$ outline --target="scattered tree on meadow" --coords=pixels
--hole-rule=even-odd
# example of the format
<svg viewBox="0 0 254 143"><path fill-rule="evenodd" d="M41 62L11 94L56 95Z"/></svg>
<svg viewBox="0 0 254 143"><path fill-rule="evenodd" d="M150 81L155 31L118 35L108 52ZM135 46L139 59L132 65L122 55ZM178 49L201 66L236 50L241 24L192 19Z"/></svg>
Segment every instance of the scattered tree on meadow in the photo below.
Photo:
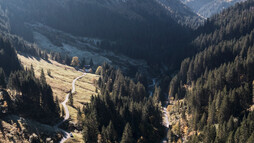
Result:
<svg viewBox="0 0 254 143"><path fill-rule="evenodd" d="M42 84L46 84L46 78L44 72L44 70L42 68L41 71L40 80Z"/></svg>
<svg viewBox="0 0 254 143"><path fill-rule="evenodd" d="M102 67L100 66L98 66L95 73L97 75L101 75L102 69Z"/></svg>
<svg viewBox="0 0 254 143"><path fill-rule="evenodd" d="M69 96L69 102L71 106L75 106L73 104L73 94L70 89Z"/></svg>
<svg viewBox="0 0 254 143"><path fill-rule="evenodd" d="M77 57L73 57L71 62L71 66L78 67L80 64L79 58Z"/></svg>
<svg viewBox="0 0 254 143"><path fill-rule="evenodd" d="M49 68L47 71L48 76L51 77L52 77L51 72L51 70Z"/></svg>

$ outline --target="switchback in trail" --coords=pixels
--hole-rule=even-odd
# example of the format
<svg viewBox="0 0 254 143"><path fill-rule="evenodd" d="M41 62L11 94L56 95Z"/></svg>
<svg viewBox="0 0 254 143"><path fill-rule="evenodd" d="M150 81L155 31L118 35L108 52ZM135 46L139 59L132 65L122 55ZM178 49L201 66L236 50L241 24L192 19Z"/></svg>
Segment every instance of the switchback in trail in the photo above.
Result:
<svg viewBox="0 0 254 143"><path fill-rule="evenodd" d="M68 108L66 104L67 103L69 99L70 94L69 92L66 96L65 100L61 103L63 106L65 112L65 116L63 120L54 126L56 128L61 131L64 135L64 136L60 142L60 143L64 143L69 137L70 139L70 133L64 130L59 128L59 126L69 119L69 117L70 117ZM72 85L72 89L71 93L74 94L76 90L75 87L75 82L79 79L85 76L87 74L85 73L81 76L80 76L73 80Z"/></svg>

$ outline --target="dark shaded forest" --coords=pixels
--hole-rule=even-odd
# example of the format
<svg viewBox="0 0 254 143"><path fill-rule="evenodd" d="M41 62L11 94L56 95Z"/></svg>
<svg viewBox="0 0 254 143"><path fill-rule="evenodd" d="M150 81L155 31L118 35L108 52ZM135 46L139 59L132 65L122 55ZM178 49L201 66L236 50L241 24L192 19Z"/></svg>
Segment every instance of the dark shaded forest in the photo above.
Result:
<svg viewBox="0 0 254 143"><path fill-rule="evenodd" d="M25 69L24 70L17 57L16 51L14 49L12 45L16 45L12 41L7 38L0 37L0 87L3 94L3 98L1 104L3 104L0 109L2 109L0 114L15 114L20 115L24 117L32 118L38 121L45 123L53 123L60 117L59 115L60 109L58 103L55 103L51 87L47 84L43 69L41 72L41 76L40 79L36 78L31 64L31 69ZM9 94L6 90L11 88L13 95L9 95Z"/></svg>
<svg viewBox="0 0 254 143"><path fill-rule="evenodd" d="M138 142L160 142L163 137L164 133L164 129L162 126L162 119L161 106L158 99L160 95L160 92L156 92L153 97L149 96L143 84L139 81L135 82L129 78L122 75L121 70L116 70L108 64L104 64L102 68L100 73L101 77L98 81L98 85L100 92L98 96L93 96L91 99L91 103L84 107L82 111L78 113L78 118L80 121L80 123L83 127L83 136L85 142L97 142L98 139L101 142L119 142L123 143ZM85 118L80 118L83 112L86 116Z"/></svg>
<svg viewBox="0 0 254 143"><path fill-rule="evenodd" d="M190 18L183 24L179 24L178 20L184 18L178 15L178 19L174 17L178 14L177 12L171 13L154 0L144 1L137 0L125 2L119 2L119 4L104 0L99 0L95 1L87 0L80 2L76 2L66 1L62 2L56 1L37 1L25 0L17 2L12 0L6 2L2 2L2 6L4 10L8 9L11 14L8 14L12 33L22 36L26 40L33 42L32 33L24 23L36 22L35 21L77 36L100 38L104 41L98 46L103 50L107 50L122 54L137 59L144 59L151 65L159 66L163 64L169 66L171 71L178 68L182 59L195 53L195 50L190 46L187 45L193 40L192 29L185 25L189 25L188 22L197 17L194 13L190 13L190 15L183 15ZM15 9L16 4L22 9ZM27 9L32 12L27 13L24 9Z"/></svg>
<svg viewBox="0 0 254 143"><path fill-rule="evenodd" d="M180 71L178 73L171 81L170 86L169 96L179 100L185 97L187 110L181 114L191 114L193 118L187 122L192 130L200 132L200 134L191 136L189 141L194 142L204 141L207 142L253 142L254 130L253 113L250 109L254 102L253 100L254 94L253 84L254 78L254 43L253 39L254 29L254 12L253 10L254 2L250 0L246 2L225 10L220 14L214 16L206 22L204 26L198 29L201 34L191 43L201 51L194 56L186 59L182 62Z"/></svg>

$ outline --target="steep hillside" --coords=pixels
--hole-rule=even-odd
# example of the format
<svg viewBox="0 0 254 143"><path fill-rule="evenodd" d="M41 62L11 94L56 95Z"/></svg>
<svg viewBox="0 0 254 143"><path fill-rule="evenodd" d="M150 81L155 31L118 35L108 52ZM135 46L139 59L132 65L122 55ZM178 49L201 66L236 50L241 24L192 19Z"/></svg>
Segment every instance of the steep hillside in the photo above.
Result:
<svg viewBox="0 0 254 143"><path fill-rule="evenodd" d="M41 69L43 69L48 72L45 76L48 84L52 87L54 98L58 98L59 102L63 102L66 98L66 94L71 90L72 86L72 81L77 77L83 74L82 73L82 72L75 70L75 68L62 64L59 63L53 60L46 61L42 59L39 60L33 57L28 57L21 55L17 55L20 60L22 65L26 68L30 68L31 65L33 65L36 77L40 77L40 73ZM76 82L76 91L74 95L73 96L73 105L70 105L70 102L67 103L67 106L70 113L69 131L73 133L74 137L66 141L69 142L81 142L79 141L83 139L82 138L81 130L78 123L78 118L79 120L78 114L79 110L85 105L90 102L90 99L92 95L97 95L96 91L98 91L94 83L98 80L99 76L97 75L88 73L85 77ZM63 108L61 111L63 112ZM50 137L50 135L47 136Z"/></svg>
<svg viewBox="0 0 254 143"><path fill-rule="evenodd" d="M185 59L181 65L181 69L171 82L169 94L170 98L176 102L180 99L184 99L183 103L176 107L180 108L175 112L181 116L179 132L171 131L176 135L183 137L191 142L200 142L198 141L208 142L212 141L217 142L253 142L254 129L253 116L254 114L253 109L254 101L253 84L254 78L253 74L254 70L254 58L253 54L254 48L253 36L254 32L254 0L250 0L246 2L235 6L226 10L222 13L211 18L204 26L199 29L200 35L194 40L193 45L202 50L193 57ZM188 130L183 132L186 125ZM171 129L176 129L176 127Z"/></svg>
<svg viewBox="0 0 254 143"><path fill-rule="evenodd" d="M236 3L241 2L246 0L180 0L189 7L195 12L203 17L208 18L215 14L216 14L229 7L234 5Z"/></svg>
<svg viewBox="0 0 254 143"><path fill-rule="evenodd" d="M6 1L2 0L1 5L6 11L7 8L11 28L11 32L17 34L30 41L34 41L34 34L30 27L27 24L41 23L42 24L73 35L84 37L95 38L102 40L103 42L98 42L98 46L101 50L112 51L116 53L121 53L132 58L140 59L144 59L152 64L168 63L167 64L175 68L177 61L191 52L181 52L186 50L190 51L186 45L191 37L191 29L186 27L192 27L200 23L194 21L201 21L199 17L193 13L187 8L176 0L164 0L166 1L158 0L141 1L137 0L126 1L104 0L94 0L74 1L66 0L62 1L58 0L17 0L19 1L13 0ZM169 63L164 61L173 61Z"/></svg>
<svg viewBox="0 0 254 143"><path fill-rule="evenodd" d="M24 70L17 57L16 51L14 49L12 41L9 37L5 37L1 34L0 47L0 87L0 127L1 131L0 134L0 138L1 142L11 142L16 140L20 142L28 142L28 141L33 133L37 136L37 140L46 140L49 134L44 134L45 130L49 133L51 133L50 136L54 140L58 140L61 136L57 137L57 131L52 127L48 126L53 123L59 119L59 110L57 107L58 103L55 103L52 95L52 91L51 87L47 84L44 75L42 71L40 78L36 78L32 69L28 69ZM40 127L40 129L36 129L36 127Z"/></svg>
<svg viewBox="0 0 254 143"><path fill-rule="evenodd" d="M202 18L192 11L192 9L191 9L182 3L178 0L156 0L159 4L163 6L165 9L169 11L172 18L180 24L184 25L189 27L196 28L203 23L204 19Z"/></svg>

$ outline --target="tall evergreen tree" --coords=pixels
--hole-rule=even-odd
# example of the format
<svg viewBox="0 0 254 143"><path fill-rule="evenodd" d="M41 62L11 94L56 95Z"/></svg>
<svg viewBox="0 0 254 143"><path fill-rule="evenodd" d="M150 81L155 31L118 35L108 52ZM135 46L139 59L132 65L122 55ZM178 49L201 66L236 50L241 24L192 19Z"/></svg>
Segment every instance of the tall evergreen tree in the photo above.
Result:
<svg viewBox="0 0 254 143"><path fill-rule="evenodd" d="M58 96L56 96L55 101L56 109L56 113L59 114L61 113L60 109Z"/></svg>
<svg viewBox="0 0 254 143"><path fill-rule="evenodd" d="M0 68L0 87L5 88L6 88L6 79L5 74L2 68Z"/></svg>
<svg viewBox="0 0 254 143"><path fill-rule="evenodd" d="M33 65L31 63L30 69L32 77L33 76L35 76L34 69Z"/></svg>
<svg viewBox="0 0 254 143"><path fill-rule="evenodd" d="M220 123L224 123L223 122L228 120L229 118L230 112L230 108L229 101L227 96L225 96L222 101L221 106L219 110L219 112L218 119Z"/></svg>
<svg viewBox="0 0 254 143"><path fill-rule="evenodd" d="M41 69L41 71L40 80L42 84L46 84L46 79L45 74L43 69Z"/></svg>
<svg viewBox="0 0 254 143"><path fill-rule="evenodd" d="M62 104L61 112L62 110L61 115L63 118L65 115L65 113L63 105Z"/></svg>
<svg viewBox="0 0 254 143"><path fill-rule="evenodd" d="M104 135L107 141L112 142L118 141L117 140L117 133L113 125L112 121L110 121L110 122L106 129L106 134Z"/></svg>
<svg viewBox="0 0 254 143"><path fill-rule="evenodd" d="M127 123L124 129L122 136L121 143L133 143L134 142L133 135L131 127L129 123Z"/></svg>
<svg viewBox="0 0 254 143"><path fill-rule="evenodd" d="M94 65L93 59L91 57L89 64L92 68Z"/></svg>
<svg viewBox="0 0 254 143"><path fill-rule="evenodd" d="M73 95L71 91L69 93L69 102L71 106L74 106L73 101L74 103L73 99Z"/></svg>

